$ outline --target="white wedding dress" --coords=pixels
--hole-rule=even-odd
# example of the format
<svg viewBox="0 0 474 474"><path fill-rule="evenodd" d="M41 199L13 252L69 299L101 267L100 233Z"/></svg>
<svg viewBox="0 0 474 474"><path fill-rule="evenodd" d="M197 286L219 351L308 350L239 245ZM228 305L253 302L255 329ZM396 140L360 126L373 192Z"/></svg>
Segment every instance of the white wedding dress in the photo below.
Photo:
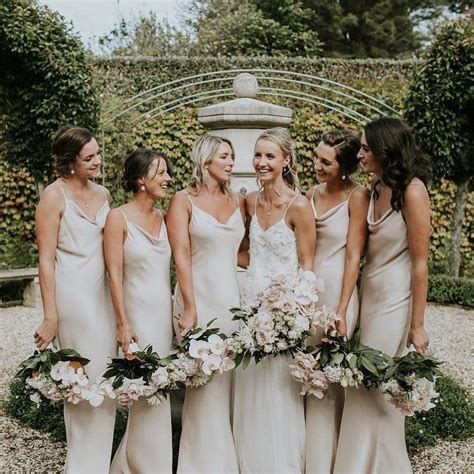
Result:
<svg viewBox="0 0 474 474"><path fill-rule="evenodd" d="M246 369L238 368L236 372L234 400L234 419L233 428L240 473L300 473L304 472L305 446L304 398L299 394L300 387L290 376L291 355L281 355L276 357L270 356L257 364L252 361ZM242 306L247 307L255 305L257 294L268 286L273 276L279 274L296 275L298 270L298 259L295 235L284 220L292 200L281 219L266 230L262 229L254 212L250 226L250 261L242 293Z"/></svg>

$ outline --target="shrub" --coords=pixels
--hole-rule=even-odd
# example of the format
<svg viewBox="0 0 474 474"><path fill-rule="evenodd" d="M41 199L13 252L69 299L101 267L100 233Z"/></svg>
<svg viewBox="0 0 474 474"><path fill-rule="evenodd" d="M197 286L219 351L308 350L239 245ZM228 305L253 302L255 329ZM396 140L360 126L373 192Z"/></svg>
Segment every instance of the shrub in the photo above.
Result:
<svg viewBox="0 0 474 474"><path fill-rule="evenodd" d="M92 81L92 70L85 52L78 37L74 35L61 16L36 2L11 0L1 0L0 5L0 52L2 72L0 76L0 97L0 146L11 163L27 167L34 176L40 179L51 172L50 145L50 135L62 125L69 123L76 123L92 129L97 128L99 109L98 97Z"/></svg>
<svg viewBox="0 0 474 474"><path fill-rule="evenodd" d="M457 304L470 307L474 306L474 278L458 278L445 275L430 275L428 282L428 301L443 304Z"/></svg>
<svg viewBox="0 0 474 474"><path fill-rule="evenodd" d="M449 376L441 376L436 383L436 387L440 395L437 400L436 407L427 412L421 412L412 417L406 417L406 440L409 453L413 454L423 448L434 445L438 439L452 441L468 439L474 436L474 424L473 397L466 389Z"/></svg>

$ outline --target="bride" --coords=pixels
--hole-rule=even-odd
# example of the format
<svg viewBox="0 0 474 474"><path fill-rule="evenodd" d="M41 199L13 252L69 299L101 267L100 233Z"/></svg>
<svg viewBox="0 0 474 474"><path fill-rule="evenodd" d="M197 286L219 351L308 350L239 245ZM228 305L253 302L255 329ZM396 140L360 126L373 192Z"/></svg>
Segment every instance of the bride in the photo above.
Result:
<svg viewBox="0 0 474 474"><path fill-rule="evenodd" d="M274 128L263 132L256 141L253 163L258 180L262 186L261 190L248 196L246 206L250 224L250 260L242 293L242 303L245 308L255 305L257 293L266 288L275 274L296 275L299 267L308 270L312 269L316 238L312 212L308 200L299 194L295 152L289 133L283 128ZM303 398L299 394L299 386L291 379L288 367L292 356L284 355L266 358L257 365L253 362L245 369L237 370L235 385L234 412L234 436L241 473L261 473L265 472L294 473L304 472L305 427Z"/></svg>

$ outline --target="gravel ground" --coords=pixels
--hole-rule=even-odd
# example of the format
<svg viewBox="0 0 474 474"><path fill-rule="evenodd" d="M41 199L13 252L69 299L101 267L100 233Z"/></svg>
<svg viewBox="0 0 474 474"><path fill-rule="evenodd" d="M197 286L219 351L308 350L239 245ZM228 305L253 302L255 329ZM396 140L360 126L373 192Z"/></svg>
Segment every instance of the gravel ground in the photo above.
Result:
<svg viewBox="0 0 474 474"><path fill-rule="evenodd" d="M445 362L444 371L460 381L474 394L474 312L452 306L429 305L426 312L427 326L430 337L430 346L437 357ZM63 443L53 443L46 434L22 426L15 420L9 419L0 413L0 472L28 472L33 473L60 472L62 467L65 454L65 447ZM9 381L16 369L17 363L32 354L34 347L32 335L40 321L41 313L37 310L18 306L9 308L0 308L0 375L0 399L6 395ZM474 472L474 444L473 439L461 442L440 442L435 447L427 449L412 458L413 468L416 473L435 472Z"/></svg>

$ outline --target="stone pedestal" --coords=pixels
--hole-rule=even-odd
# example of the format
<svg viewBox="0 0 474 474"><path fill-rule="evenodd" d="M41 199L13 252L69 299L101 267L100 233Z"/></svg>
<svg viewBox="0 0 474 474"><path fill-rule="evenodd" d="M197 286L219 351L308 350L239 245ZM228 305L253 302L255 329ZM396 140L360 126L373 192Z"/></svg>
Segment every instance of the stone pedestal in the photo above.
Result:
<svg viewBox="0 0 474 474"><path fill-rule="evenodd" d="M234 92L238 98L199 109L198 118L199 122L209 129L211 134L218 135L228 139L232 142L235 152L235 162L233 173L232 188L244 194L257 189L257 184L252 163L255 142L262 131L268 128L279 127L287 127L291 122L292 110L287 108L254 99L258 91L258 84L256 79L252 74L245 73L237 76L233 85Z"/></svg>

